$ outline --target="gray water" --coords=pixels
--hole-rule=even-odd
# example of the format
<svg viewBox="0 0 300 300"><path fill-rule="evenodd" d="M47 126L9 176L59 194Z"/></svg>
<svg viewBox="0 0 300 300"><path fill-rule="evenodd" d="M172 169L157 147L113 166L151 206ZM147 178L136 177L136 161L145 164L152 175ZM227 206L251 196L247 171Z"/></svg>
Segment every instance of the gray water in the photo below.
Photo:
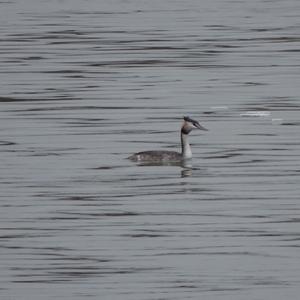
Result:
<svg viewBox="0 0 300 300"><path fill-rule="evenodd" d="M300 129L300 4L299 0L271 1L170 1L95 1L36 1L0 0L0 157L1 161L0 182L0 293L1 299L113 299L139 300L178 299L298 299L300 291L300 232ZM179 129L183 115L189 115L208 128L207 132L192 132L190 137L194 158L189 166L142 166L125 159L131 154L138 151L160 149L179 150Z"/></svg>

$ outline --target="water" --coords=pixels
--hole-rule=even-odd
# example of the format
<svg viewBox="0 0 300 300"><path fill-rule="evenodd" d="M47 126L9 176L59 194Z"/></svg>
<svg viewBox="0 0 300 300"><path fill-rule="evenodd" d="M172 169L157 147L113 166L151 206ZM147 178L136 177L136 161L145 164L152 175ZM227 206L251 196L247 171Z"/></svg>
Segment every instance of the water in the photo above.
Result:
<svg viewBox="0 0 300 300"><path fill-rule="evenodd" d="M0 137L1 167L0 294L2 299L229 299L297 299L300 291L299 237L300 132L299 128L300 94L300 43L299 0L279 1L120 1L8 1L0 1L0 80L1 84ZM179 149L179 129L182 115L189 115L208 128L208 132L193 132L190 137L194 158L191 166L140 166L125 159L132 153L144 150L165 149L170 150Z"/></svg>

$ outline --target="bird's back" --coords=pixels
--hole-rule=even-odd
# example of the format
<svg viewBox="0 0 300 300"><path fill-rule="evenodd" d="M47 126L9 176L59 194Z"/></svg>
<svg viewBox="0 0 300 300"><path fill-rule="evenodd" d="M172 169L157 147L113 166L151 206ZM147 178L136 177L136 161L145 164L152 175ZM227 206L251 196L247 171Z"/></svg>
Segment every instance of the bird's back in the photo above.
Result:
<svg viewBox="0 0 300 300"><path fill-rule="evenodd" d="M150 162L172 162L181 161L183 156L179 153L174 151L143 151L145 152L140 152L136 153L129 157L129 159L133 161Z"/></svg>

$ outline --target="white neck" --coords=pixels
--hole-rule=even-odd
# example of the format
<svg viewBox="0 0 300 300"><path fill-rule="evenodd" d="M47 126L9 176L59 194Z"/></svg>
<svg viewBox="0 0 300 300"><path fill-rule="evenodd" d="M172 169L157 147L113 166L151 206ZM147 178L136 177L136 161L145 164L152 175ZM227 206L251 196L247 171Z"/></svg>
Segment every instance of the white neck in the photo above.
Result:
<svg viewBox="0 0 300 300"><path fill-rule="evenodd" d="M188 139L187 134L185 134L181 132L181 144L182 152L182 156L184 159L188 159L192 158L192 153L190 145L188 141Z"/></svg>

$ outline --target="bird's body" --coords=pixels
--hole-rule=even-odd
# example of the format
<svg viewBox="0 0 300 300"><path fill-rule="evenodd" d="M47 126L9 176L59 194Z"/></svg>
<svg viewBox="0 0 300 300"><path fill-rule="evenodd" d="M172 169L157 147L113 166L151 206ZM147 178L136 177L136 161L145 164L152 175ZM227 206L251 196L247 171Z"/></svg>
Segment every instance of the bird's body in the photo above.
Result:
<svg viewBox="0 0 300 300"><path fill-rule="evenodd" d="M192 158L192 153L190 145L187 138L188 134L193 130L191 129L197 128L203 130L207 130L196 121L188 117L184 117L184 122L181 128L180 135L181 133L181 153L173 151L155 150L149 151L145 151L136 153L129 157L130 160L138 162L144 162L165 163L179 162Z"/></svg>
<svg viewBox="0 0 300 300"><path fill-rule="evenodd" d="M151 151L145 151L136 153L129 157L130 160L135 161L139 161L158 162L177 162L182 160L182 156L179 152L171 151L166 151L155 150Z"/></svg>

